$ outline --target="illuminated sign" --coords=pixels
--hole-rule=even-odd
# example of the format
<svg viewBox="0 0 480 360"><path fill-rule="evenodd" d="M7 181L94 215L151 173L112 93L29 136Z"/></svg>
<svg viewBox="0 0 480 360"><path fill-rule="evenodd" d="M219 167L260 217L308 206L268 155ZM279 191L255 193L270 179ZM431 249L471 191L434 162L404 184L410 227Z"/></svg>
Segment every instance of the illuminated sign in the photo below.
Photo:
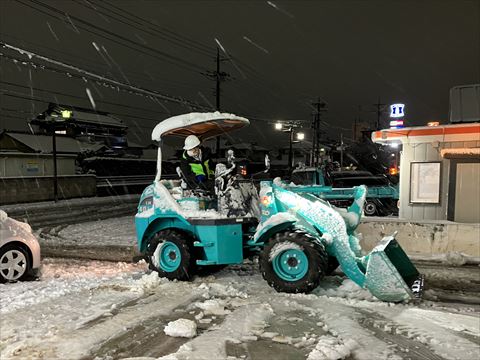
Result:
<svg viewBox="0 0 480 360"><path fill-rule="evenodd" d="M396 118L403 117L404 115L404 111L405 105L400 103L396 104L394 104L390 105L390 117L392 118Z"/></svg>
<svg viewBox="0 0 480 360"><path fill-rule="evenodd" d="M435 126L439 126L439 122L433 121L432 122L428 122L427 125L431 127Z"/></svg>
<svg viewBox="0 0 480 360"><path fill-rule="evenodd" d="M404 126L404 120L402 119L398 120L391 120L390 123L390 128L392 129L396 129L403 128Z"/></svg>
<svg viewBox="0 0 480 360"><path fill-rule="evenodd" d="M394 120L390 121L390 126L393 127L403 127L404 125L404 124L403 120Z"/></svg>

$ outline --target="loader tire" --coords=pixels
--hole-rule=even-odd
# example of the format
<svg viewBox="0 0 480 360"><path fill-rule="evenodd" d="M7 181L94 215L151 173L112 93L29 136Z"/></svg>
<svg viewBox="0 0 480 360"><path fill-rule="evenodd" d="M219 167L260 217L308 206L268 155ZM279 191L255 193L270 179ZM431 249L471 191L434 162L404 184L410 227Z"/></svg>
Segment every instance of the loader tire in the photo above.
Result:
<svg viewBox="0 0 480 360"><path fill-rule="evenodd" d="M267 244L261 254L260 259L260 267L263 277L267 282L271 286L278 292L297 293L306 293L310 292L317 287L320 281L325 275L328 268L328 256L323 245L315 241L304 232L287 232L277 233Z"/></svg>
<svg viewBox="0 0 480 360"><path fill-rule="evenodd" d="M153 236L147 244L146 253L146 259L149 265L149 269L158 272L160 277L165 277L171 280L177 280L186 281L191 280L195 273L196 267L195 259L193 255L193 239L185 233L169 229L160 231Z"/></svg>
<svg viewBox="0 0 480 360"><path fill-rule="evenodd" d="M328 264L327 268L326 275L330 275L338 268L339 264L339 263L336 257L332 256L328 256Z"/></svg>

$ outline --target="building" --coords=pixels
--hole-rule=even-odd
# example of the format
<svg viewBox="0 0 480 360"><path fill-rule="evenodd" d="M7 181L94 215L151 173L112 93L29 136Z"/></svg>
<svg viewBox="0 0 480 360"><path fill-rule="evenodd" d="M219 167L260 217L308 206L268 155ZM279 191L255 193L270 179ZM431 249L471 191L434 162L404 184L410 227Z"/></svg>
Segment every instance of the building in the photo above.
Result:
<svg viewBox="0 0 480 360"><path fill-rule="evenodd" d="M94 196L96 192L96 181L95 176L78 174L78 167L77 160L79 154L92 154L103 151L106 146L99 144L86 144L65 136L57 136L57 178L54 177L53 149L52 136L42 135L35 135L2 131L0 137L0 205L27 202L52 200L54 196L54 183L58 184L58 197L64 199L78 197Z"/></svg>
<svg viewBox="0 0 480 360"><path fill-rule="evenodd" d="M0 177L53 176L53 149L52 136L44 135L36 135L21 133L2 131L0 134ZM97 143L91 144L81 142L69 137L58 135L56 139L57 163L58 175L72 175L76 174L77 159L79 154L92 155L103 152L107 146Z"/></svg>
<svg viewBox="0 0 480 360"><path fill-rule="evenodd" d="M400 161L400 186L399 217L408 220L448 220L467 223L480 223L480 123L463 123L422 127L414 127L399 129L387 129L371 133L374 142L395 147L402 146Z"/></svg>

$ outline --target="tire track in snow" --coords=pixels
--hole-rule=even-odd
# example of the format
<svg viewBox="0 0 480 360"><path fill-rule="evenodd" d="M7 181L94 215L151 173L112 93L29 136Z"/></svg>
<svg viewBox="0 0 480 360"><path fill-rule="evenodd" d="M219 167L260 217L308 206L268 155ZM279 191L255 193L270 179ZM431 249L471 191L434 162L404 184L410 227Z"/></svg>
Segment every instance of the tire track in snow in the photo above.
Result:
<svg viewBox="0 0 480 360"><path fill-rule="evenodd" d="M406 360L444 360L444 358L436 354L424 344L419 341L413 340L404 335L409 332L409 329L399 324L397 324L373 311L367 311L360 309L356 310L365 316L359 320L359 323L367 329L371 330L377 338L395 346L395 354Z"/></svg>

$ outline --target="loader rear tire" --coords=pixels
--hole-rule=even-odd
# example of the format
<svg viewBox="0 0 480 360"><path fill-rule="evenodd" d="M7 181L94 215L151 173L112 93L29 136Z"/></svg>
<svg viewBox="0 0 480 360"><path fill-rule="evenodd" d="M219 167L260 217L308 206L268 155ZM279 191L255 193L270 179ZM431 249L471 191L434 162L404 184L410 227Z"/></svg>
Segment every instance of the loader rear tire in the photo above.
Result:
<svg viewBox="0 0 480 360"><path fill-rule="evenodd" d="M160 231L153 236L147 244L146 253L146 258L150 269L158 272L160 277L165 277L171 280L175 280L187 281L191 279L195 273L195 259L193 255L193 239L187 234L170 229Z"/></svg>
<svg viewBox="0 0 480 360"><path fill-rule="evenodd" d="M310 292L317 287L320 281L326 274L328 267L328 256L323 245L315 241L304 232L287 232L277 233L267 244L261 254L260 259L260 267L263 277L267 282L271 286L278 292L297 293L306 293Z"/></svg>

